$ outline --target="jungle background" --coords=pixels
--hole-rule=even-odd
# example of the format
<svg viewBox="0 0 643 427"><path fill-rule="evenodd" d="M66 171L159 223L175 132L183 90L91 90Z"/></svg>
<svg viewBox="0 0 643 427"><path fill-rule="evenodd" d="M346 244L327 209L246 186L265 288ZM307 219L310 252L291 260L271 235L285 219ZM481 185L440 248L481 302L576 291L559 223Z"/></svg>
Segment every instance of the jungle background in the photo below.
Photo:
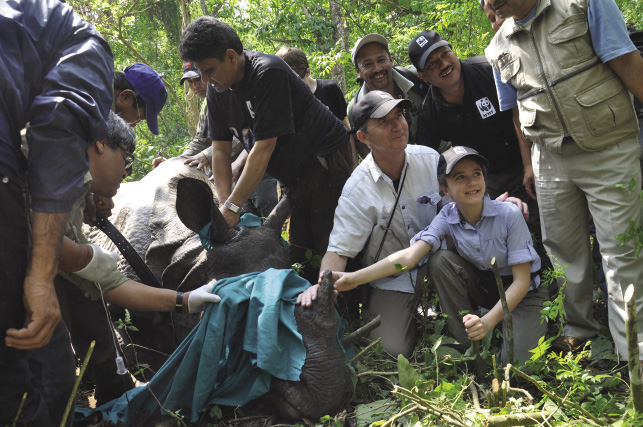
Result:
<svg viewBox="0 0 643 427"><path fill-rule="evenodd" d="M235 28L246 48L274 54L283 45L298 47L307 53L313 78L333 78L339 84L348 100L358 88L354 67L350 60L350 49L361 36L375 32L388 38L393 61L399 65L408 65L407 45L422 30L434 29L449 40L460 59L482 54L492 37L491 27L480 9L478 0L359 0L66 0L83 18L94 25L109 42L115 58L115 70L121 70L133 62L147 62L163 77L170 96L159 117L159 136L152 135L144 124L137 126L137 161L129 180L138 180L152 169L151 162L157 156L172 157L180 154L190 141L198 122L199 100L188 92L187 84L181 87L182 66L177 47L182 30L195 18L209 14L227 22ZM354 426L359 425L411 426L432 425L580 425L643 425L643 416L633 410L626 367L614 358L608 331L576 355L547 352L549 342L543 342L526 369L530 380L516 373L504 372L493 360L499 338L490 334L479 351L482 361L477 369L473 354L459 352L445 334L444 319L434 315L424 317L423 335L413 356L409 360L391 358L376 343L356 363L356 394L341 414L331 414L319 420L303 420L310 425ZM236 410L230 413L223 408L214 407L205 410L199 425L268 425L275 422ZM643 0L617 0L626 20L643 29ZM553 302L542 316L551 323L554 336L562 315L560 300ZM598 310L605 310L598 290L596 296ZM178 413L175 424L186 425ZM551 275L564 274L563 265Z"/></svg>

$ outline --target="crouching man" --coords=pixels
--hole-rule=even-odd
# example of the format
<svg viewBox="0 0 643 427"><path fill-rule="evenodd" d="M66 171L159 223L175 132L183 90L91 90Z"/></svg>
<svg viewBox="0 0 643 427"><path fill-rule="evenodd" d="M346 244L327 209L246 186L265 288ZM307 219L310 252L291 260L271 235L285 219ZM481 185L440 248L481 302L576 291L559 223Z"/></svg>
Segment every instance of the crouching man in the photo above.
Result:
<svg viewBox="0 0 643 427"><path fill-rule="evenodd" d="M111 323L107 317L102 299L132 310L155 311L171 311L189 307L190 312L201 312L206 302L219 302L219 297L208 292L212 283L192 292L181 293L168 289L154 288L126 278L117 268L118 255L89 243L82 231L86 195L92 192L96 195L108 198L114 197L134 158L131 153L135 150L135 136L133 131L117 114L109 113L109 138L90 144L87 150L90 162L89 170L84 179L85 196L77 198L65 228L58 273L55 279L56 289L64 320L70 332L74 348L79 358L85 354L92 339L97 342L86 373L87 377L96 383L96 401L101 404L119 396L134 385L129 375L121 376L117 375L114 361L116 356Z"/></svg>
<svg viewBox="0 0 643 427"><path fill-rule="evenodd" d="M351 111L357 137L372 150L355 170L344 186L335 214L333 231L330 236L328 249L321 263L321 270L345 271L348 259L360 256L362 266L368 266L400 250L408 248L413 237L432 222L436 215L438 204L442 199L437 179L438 153L429 147L408 144L408 125L402 110L411 107L411 101L404 99L394 99L389 93L374 90L365 95ZM448 263L448 258L431 256L426 264L392 276L373 281L368 288L368 300L361 311L366 322L381 314L381 325L370 333L372 339L381 338L384 349L394 356L401 354L409 356L414 349L416 337L416 324L413 317L418 303L414 297L415 287L421 286L426 275L435 282L435 275L444 270L442 263ZM317 287L313 286L297 298L299 303L309 307L316 296ZM525 214L526 206L517 199L511 199ZM499 199L504 200L507 195L503 194Z"/></svg>

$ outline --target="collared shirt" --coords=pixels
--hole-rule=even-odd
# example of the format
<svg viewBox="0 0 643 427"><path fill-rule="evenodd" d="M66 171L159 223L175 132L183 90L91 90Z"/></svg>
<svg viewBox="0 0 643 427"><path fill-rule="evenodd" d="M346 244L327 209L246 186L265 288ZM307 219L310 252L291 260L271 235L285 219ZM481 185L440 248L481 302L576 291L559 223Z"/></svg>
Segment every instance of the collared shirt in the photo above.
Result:
<svg viewBox="0 0 643 427"><path fill-rule="evenodd" d="M391 179L384 174L369 154L355 170L345 184L335 212L334 227L330 235L328 251L347 257L355 257L362 253L360 258L364 266L373 264L376 255L392 212L398 192ZM404 182L397 207L379 259L405 248L409 248L409 241L415 234L431 223L436 214L438 203L441 199L437 178L437 166L439 155L435 150L424 146L409 145L406 149L406 165L400 179L400 186ZM371 284L380 289L413 292L413 288L407 272L375 281ZM414 281L417 272L413 269Z"/></svg>
<svg viewBox="0 0 643 427"><path fill-rule="evenodd" d="M412 239L411 245L420 239L432 245L431 252L435 252L440 246L441 237L449 235L453 240L458 254L479 270L492 270L491 261L495 256L501 275L506 276L512 275L512 266L529 262L531 273L536 272L540 269L541 261L534 248L530 233L519 208L511 203L492 200L485 195L482 216L479 222L473 226L461 220L456 203L451 203L443 208L432 223ZM538 286L540 280L535 278L530 289Z"/></svg>
<svg viewBox="0 0 643 427"><path fill-rule="evenodd" d="M416 143L438 149L442 140L450 142L455 146L459 145L473 148L490 160L489 173L505 171L523 165L511 111L500 112L492 68L483 55L460 61L461 65L461 77L464 83L464 93L462 104L455 104L445 101L439 89L435 87L431 87L423 102L419 117Z"/></svg>
<svg viewBox="0 0 643 427"><path fill-rule="evenodd" d="M207 136L211 139L222 141L231 141L234 135L242 142L246 151L250 152L257 141L273 138L277 138L277 142L268 163L267 172L289 187L310 173L306 166L311 158L327 156L345 147L349 140L348 132L342 123L315 97L306 84L282 59L274 55L244 50L245 68L243 80L224 92L217 92L210 87L207 92L208 114Z"/></svg>

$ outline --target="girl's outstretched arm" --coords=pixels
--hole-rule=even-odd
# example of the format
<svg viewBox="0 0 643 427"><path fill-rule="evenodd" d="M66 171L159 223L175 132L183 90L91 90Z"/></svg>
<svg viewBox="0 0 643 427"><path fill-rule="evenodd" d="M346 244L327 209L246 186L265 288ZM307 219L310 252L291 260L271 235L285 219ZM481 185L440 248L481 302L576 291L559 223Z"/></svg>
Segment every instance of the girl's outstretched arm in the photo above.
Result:
<svg viewBox="0 0 643 427"><path fill-rule="evenodd" d="M468 314L463 317L463 323L466 331L469 337L472 341L480 340L484 338L488 332L494 328L496 324L503 320L504 315L501 301L499 300L490 311L481 318L474 314ZM513 280L512 284L505 290L506 298L509 311L512 311L522 300L529 290L531 280L530 269L530 263L517 264L512 266Z"/></svg>
<svg viewBox="0 0 643 427"><path fill-rule="evenodd" d="M360 285L401 272L396 266L398 264L404 267L413 268L431 249L433 246L419 239L410 247L402 250L390 255L386 258L381 260L377 263L355 272L343 274L335 283L334 288L341 292L350 290Z"/></svg>

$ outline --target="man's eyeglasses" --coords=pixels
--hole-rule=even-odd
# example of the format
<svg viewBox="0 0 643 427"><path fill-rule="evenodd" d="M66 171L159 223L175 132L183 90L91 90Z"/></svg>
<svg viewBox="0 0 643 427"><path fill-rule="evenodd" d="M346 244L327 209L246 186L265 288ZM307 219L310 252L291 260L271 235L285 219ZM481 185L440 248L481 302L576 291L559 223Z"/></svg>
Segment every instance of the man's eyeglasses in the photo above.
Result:
<svg viewBox="0 0 643 427"><path fill-rule="evenodd" d="M124 159L125 165L125 169L129 169L131 168L133 164L137 159L133 154L129 152L119 143L115 144L125 153L125 157Z"/></svg>

